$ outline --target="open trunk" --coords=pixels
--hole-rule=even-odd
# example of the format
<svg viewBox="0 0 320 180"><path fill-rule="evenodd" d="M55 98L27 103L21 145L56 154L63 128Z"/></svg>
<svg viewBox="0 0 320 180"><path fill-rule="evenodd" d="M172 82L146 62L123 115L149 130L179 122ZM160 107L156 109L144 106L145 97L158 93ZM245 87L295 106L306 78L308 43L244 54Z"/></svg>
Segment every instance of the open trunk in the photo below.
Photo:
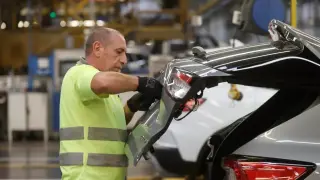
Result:
<svg viewBox="0 0 320 180"><path fill-rule="evenodd" d="M310 36L279 21L274 20L270 24L270 33L273 39L270 43L260 44L224 50L206 54L202 47L193 48L194 57L174 60L169 63L158 78L162 82L164 86L161 100L155 103L138 122L136 126L130 134L127 144L127 151L129 159L133 160L133 164L136 165L142 156L147 154L154 144L165 132L173 119L179 117L186 101L193 98L196 99L202 96L203 89L208 88L213 88L222 82L278 89L277 93L259 108L255 111L240 119L216 133L210 141L214 146L214 151L211 159L212 165L212 171L215 172L215 178L220 179L224 177L224 171L221 167L221 159L260 134L300 114L308 108L311 108L317 98L320 91L320 47L320 40L314 37ZM241 139L236 139L241 135Z"/></svg>

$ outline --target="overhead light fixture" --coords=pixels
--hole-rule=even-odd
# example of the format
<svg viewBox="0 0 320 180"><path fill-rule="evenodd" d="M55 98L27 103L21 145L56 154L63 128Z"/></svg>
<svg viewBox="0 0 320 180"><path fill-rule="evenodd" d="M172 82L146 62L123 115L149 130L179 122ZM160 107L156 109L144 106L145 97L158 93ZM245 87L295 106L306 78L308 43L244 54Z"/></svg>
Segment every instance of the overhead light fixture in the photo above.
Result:
<svg viewBox="0 0 320 180"><path fill-rule="evenodd" d="M29 9L26 7L25 7L20 11L20 15L23 16L27 16L28 12L29 14Z"/></svg>
<svg viewBox="0 0 320 180"><path fill-rule="evenodd" d="M105 22L101 20L97 20L96 24L98 25L96 26L104 26L105 24Z"/></svg>
<svg viewBox="0 0 320 180"><path fill-rule="evenodd" d="M18 28L22 28L24 25L25 24L21 21L19 21L18 26Z"/></svg>
<svg viewBox="0 0 320 180"><path fill-rule="evenodd" d="M81 19L79 22L79 26L83 26L84 23Z"/></svg>
<svg viewBox="0 0 320 180"><path fill-rule="evenodd" d="M78 27L79 25L79 21L75 20L73 20L69 22L69 26L74 27Z"/></svg>
<svg viewBox="0 0 320 180"><path fill-rule="evenodd" d="M25 21L23 25L25 28L28 28L30 24L28 21Z"/></svg>
<svg viewBox="0 0 320 180"><path fill-rule="evenodd" d="M95 22L92 20L85 20L84 22L84 26L89 27L91 27L95 25Z"/></svg>
<svg viewBox="0 0 320 180"><path fill-rule="evenodd" d="M60 24L61 27L65 27L66 26L66 22L65 21L61 21Z"/></svg>
<svg viewBox="0 0 320 180"><path fill-rule="evenodd" d="M1 29L6 29L6 24L7 23L3 22L1 24Z"/></svg>

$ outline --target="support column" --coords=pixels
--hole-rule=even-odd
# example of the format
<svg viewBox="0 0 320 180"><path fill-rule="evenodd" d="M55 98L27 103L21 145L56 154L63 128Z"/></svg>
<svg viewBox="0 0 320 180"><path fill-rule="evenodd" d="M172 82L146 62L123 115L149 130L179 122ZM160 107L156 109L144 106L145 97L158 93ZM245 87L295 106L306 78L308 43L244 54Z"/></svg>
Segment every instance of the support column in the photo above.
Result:
<svg viewBox="0 0 320 180"><path fill-rule="evenodd" d="M297 26L297 0L291 0L291 26L296 28Z"/></svg>
<svg viewBox="0 0 320 180"><path fill-rule="evenodd" d="M188 17L188 1L184 0L180 0L179 2L180 10L180 23L182 26L183 28L185 24Z"/></svg>
<svg viewBox="0 0 320 180"><path fill-rule="evenodd" d="M11 14L12 28L12 30L15 30L17 25L16 9L16 8L15 4L14 6L13 4L12 6L11 10L12 8Z"/></svg>
<svg viewBox="0 0 320 180"><path fill-rule="evenodd" d="M96 11L95 4L95 0L90 0L89 5L90 9L89 7L90 11L89 14L90 20L94 20L92 21L96 22Z"/></svg>
<svg viewBox="0 0 320 180"><path fill-rule="evenodd" d="M74 17L79 20L80 20L80 18L78 14L78 12L84 9L86 5L87 6L89 2L89 0L82 0L74 6L70 5L72 6L69 6L69 7L71 11L70 15ZM69 0L68 2L70 3L73 2Z"/></svg>

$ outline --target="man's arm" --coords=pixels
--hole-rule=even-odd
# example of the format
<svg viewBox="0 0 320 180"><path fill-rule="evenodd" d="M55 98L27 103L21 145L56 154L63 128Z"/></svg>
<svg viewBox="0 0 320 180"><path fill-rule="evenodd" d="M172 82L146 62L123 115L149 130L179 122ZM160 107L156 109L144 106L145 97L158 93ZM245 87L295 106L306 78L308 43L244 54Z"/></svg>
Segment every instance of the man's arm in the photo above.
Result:
<svg viewBox="0 0 320 180"><path fill-rule="evenodd" d="M140 111L147 111L151 105L155 100L155 98L153 97L149 97L145 95L140 93L137 93L131 97L127 102L124 107L125 119L126 117L127 124L129 124L133 117L135 112Z"/></svg>
<svg viewBox="0 0 320 180"><path fill-rule="evenodd" d="M130 91L134 91L137 90L139 84L139 80L137 76L132 76L116 72L98 72L93 78L91 82L91 88L94 93L98 95L101 94L117 94Z"/></svg>
<svg viewBox="0 0 320 180"><path fill-rule="evenodd" d="M158 81L153 78L128 75L116 72L101 72L94 68L88 66L81 71L81 76L77 77L76 84L76 88L80 95L82 101L87 101L98 98L104 97L108 97L109 94L117 94L125 92L133 91L137 91L151 98L155 98L159 99L161 95L162 85Z"/></svg>
<svg viewBox="0 0 320 180"><path fill-rule="evenodd" d="M127 75L115 72L101 72L91 67L87 67L80 70L83 70L77 78L76 83L76 88L80 95L82 101L86 101L98 98L104 97L108 97L109 94L116 94L128 91L136 91L138 87L138 83L139 81L138 77L134 76Z"/></svg>

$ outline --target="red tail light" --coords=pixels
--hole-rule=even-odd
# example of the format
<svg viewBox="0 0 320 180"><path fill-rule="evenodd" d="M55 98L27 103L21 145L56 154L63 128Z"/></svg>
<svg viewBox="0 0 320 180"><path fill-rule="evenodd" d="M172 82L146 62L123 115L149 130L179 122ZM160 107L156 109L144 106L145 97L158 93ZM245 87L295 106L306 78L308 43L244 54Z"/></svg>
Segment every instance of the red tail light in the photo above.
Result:
<svg viewBox="0 0 320 180"><path fill-rule="evenodd" d="M195 104L195 100L194 99L190 99L192 100L187 101L184 106L183 110L184 112L188 112L192 109ZM205 98L199 98L198 100L197 98L198 104L198 106L202 105L206 100Z"/></svg>
<svg viewBox="0 0 320 180"><path fill-rule="evenodd" d="M170 95L175 98L181 99L189 92L190 88L191 88L190 83L192 80L192 76L183 72L181 72L178 70L174 70L171 75L167 83L167 89Z"/></svg>
<svg viewBox="0 0 320 180"><path fill-rule="evenodd" d="M193 77L189 75L181 72L177 72L177 74L176 74L178 78L189 84L191 82L192 78Z"/></svg>
<svg viewBox="0 0 320 180"><path fill-rule="evenodd" d="M269 162L263 161L265 162L256 161L248 159L249 160L237 159L228 159L224 161L224 165L226 169L229 169L229 179L236 180L271 180L275 179L284 180L296 180L307 173L310 173L309 170L310 165L306 165L297 164L297 165L290 163Z"/></svg>

